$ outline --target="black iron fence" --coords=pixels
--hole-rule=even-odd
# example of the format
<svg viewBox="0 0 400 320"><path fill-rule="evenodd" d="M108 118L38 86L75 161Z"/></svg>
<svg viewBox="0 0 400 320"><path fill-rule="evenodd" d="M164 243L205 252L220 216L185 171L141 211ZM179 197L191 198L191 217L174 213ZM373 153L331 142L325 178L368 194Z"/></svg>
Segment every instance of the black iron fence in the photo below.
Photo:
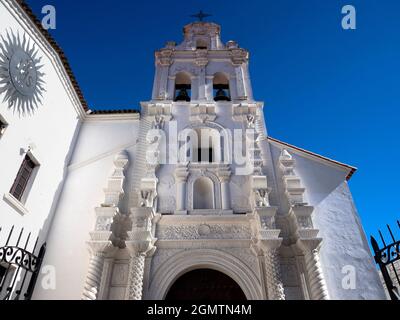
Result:
<svg viewBox="0 0 400 320"><path fill-rule="evenodd" d="M389 225L387 225L388 230L391 237L390 243L387 243L384 238L381 231L379 229L379 233L383 246L381 249L378 244L375 238L371 235L371 243L374 253L376 262L379 266L387 289L392 300L400 300L400 280L399 276L400 272L400 240L396 240L396 239ZM397 225L400 230L400 222L397 220Z"/></svg>
<svg viewBox="0 0 400 320"><path fill-rule="evenodd" d="M38 241L37 237L32 249L31 232L24 238L24 229L22 228L19 233L15 234L13 226L7 235L4 246L0 246L0 300L30 300L38 277L46 248L45 242L37 251ZM3 229L0 226L0 236L2 236Z"/></svg>

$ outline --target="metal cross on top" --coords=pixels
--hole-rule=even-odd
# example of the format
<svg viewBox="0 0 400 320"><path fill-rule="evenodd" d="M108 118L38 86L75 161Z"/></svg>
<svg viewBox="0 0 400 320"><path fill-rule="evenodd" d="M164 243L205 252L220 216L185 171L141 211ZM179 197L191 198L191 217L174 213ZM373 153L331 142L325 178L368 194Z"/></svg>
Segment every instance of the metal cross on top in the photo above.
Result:
<svg viewBox="0 0 400 320"><path fill-rule="evenodd" d="M197 18L200 20L198 21L203 21L204 18L212 16L213 15L205 13L201 10L200 9L199 13L192 15L190 16L192 17Z"/></svg>

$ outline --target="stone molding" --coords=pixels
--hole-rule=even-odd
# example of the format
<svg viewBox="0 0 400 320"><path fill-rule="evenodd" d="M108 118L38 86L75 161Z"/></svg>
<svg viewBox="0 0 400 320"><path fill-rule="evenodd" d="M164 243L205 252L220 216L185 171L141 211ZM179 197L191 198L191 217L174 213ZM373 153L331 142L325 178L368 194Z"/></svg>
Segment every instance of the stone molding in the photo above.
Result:
<svg viewBox="0 0 400 320"><path fill-rule="evenodd" d="M199 266L216 270L226 274L238 283L246 296L249 300L262 300L262 293L261 284L254 270L252 270L244 263L239 259L228 253L223 251L210 249L199 249L195 250L186 250L173 255L162 264L155 272L151 280L149 288L148 298L154 300L160 300L164 299L169 288L178 277L184 273Z"/></svg>

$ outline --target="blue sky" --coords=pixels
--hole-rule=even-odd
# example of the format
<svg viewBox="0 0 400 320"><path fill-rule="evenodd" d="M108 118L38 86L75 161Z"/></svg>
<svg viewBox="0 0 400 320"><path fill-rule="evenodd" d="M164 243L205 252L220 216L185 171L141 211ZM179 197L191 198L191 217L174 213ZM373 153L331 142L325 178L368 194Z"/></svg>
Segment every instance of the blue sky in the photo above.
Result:
<svg viewBox="0 0 400 320"><path fill-rule="evenodd" d="M222 40L235 40L251 53L250 69L255 99L265 101L265 112L269 134L273 137L359 168L350 184L367 235L377 235L377 228L384 229L386 222L394 225L400 214L399 188L400 174L397 164L400 157L399 143L400 59L400 0L369 0L349 1L329 0L229 1L215 0L157 1L27 0L35 12L40 18L42 5L53 4L57 11L57 29L50 31L64 50L91 109L138 108L139 102L150 99L154 73L154 51L170 40L180 42L182 38L182 27L193 20L190 15L201 9L214 15L208 19L222 25ZM349 3L357 9L357 30L345 30L341 29L341 8Z"/></svg>

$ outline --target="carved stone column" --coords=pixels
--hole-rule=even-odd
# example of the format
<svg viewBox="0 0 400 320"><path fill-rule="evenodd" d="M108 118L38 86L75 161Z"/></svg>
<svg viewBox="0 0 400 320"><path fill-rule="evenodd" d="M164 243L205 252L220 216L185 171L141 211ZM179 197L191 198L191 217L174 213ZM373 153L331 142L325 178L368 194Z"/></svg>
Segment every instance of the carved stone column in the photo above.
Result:
<svg viewBox="0 0 400 320"><path fill-rule="evenodd" d="M177 214L187 214L186 199L187 186L188 170L187 166L178 166L175 172L176 184L177 188L176 193L176 206Z"/></svg>
<svg viewBox="0 0 400 320"><path fill-rule="evenodd" d="M196 64L199 68L198 85L198 100L205 100L206 98L206 67L208 63L207 54L207 50L196 50Z"/></svg>
<svg viewBox="0 0 400 320"><path fill-rule="evenodd" d="M276 207L266 206L263 207L254 207L255 221L255 228L257 231L257 237L255 240L255 246L253 246L259 256L261 256L264 262L264 276L267 298L271 300L285 300L284 287L281 279L279 255L278 251L283 239L279 237L281 231L275 227L275 216L277 209Z"/></svg>
<svg viewBox="0 0 400 320"><path fill-rule="evenodd" d="M230 210L231 208L230 193L230 187L229 183L230 181L231 171L229 165L219 168L217 174L220 180L221 184L221 191L222 209L225 210Z"/></svg>
<svg viewBox="0 0 400 320"><path fill-rule="evenodd" d="M212 101L214 99L213 84L214 76L206 76L206 99Z"/></svg>
<svg viewBox="0 0 400 320"><path fill-rule="evenodd" d="M279 258L276 248L270 248L264 251L265 265L265 269L267 285L268 298L271 300L285 300L284 287L282 282Z"/></svg>
<svg viewBox="0 0 400 320"><path fill-rule="evenodd" d="M156 53L156 76L154 86L154 99L164 100L168 98L168 76L170 65L172 64L172 60L171 56L173 51L170 49L162 49Z"/></svg>
<svg viewBox="0 0 400 320"><path fill-rule="evenodd" d="M321 266L319 258L319 250L320 244L322 240L317 238L312 239L299 239L297 243L297 247L300 248L304 256L305 267L307 272L309 295L312 300L329 300L329 295L328 291Z"/></svg>
<svg viewBox="0 0 400 320"><path fill-rule="evenodd" d="M153 208L150 207L132 208L132 231L128 232L128 239L126 242L126 246L129 251L130 258L129 269L129 279L125 297L126 300L142 300L144 273L145 259L147 255L151 255L155 252L156 248L154 245L157 239L153 238L152 231L152 221L154 217Z"/></svg>
<svg viewBox="0 0 400 320"><path fill-rule="evenodd" d="M144 269L145 260L146 254L142 252L138 251L137 247L136 245L130 246L127 244L128 249L130 252L129 275L129 284L126 293L126 300L141 300L142 298L143 287Z"/></svg>
<svg viewBox="0 0 400 320"><path fill-rule="evenodd" d="M230 210L230 197L229 182L229 178L227 177L225 177L221 179L221 187L222 205L222 209L225 210Z"/></svg>
<svg viewBox="0 0 400 320"><path fill-rule="evenodd" d="M112 247L111 241L105 241L101 242L95 241L89 241L88 244L91 255L87 274L82 295L82 300L97 300L101 281L103 273L103 268L105 259L108 255L112 255L116 248Z"/></svg>
<svg viewBox="0 0 400 320"><path fill-rule="evenodd" d="M245 50L237 48L233 48L232 50L231 48L231 57L233 65L235 66L236 82L237 95L237 99L242 100L246 100L247 98L246 88L244 83L245 79L243 67L243 64L247 61L248 57L248 53Z"/></svg>

